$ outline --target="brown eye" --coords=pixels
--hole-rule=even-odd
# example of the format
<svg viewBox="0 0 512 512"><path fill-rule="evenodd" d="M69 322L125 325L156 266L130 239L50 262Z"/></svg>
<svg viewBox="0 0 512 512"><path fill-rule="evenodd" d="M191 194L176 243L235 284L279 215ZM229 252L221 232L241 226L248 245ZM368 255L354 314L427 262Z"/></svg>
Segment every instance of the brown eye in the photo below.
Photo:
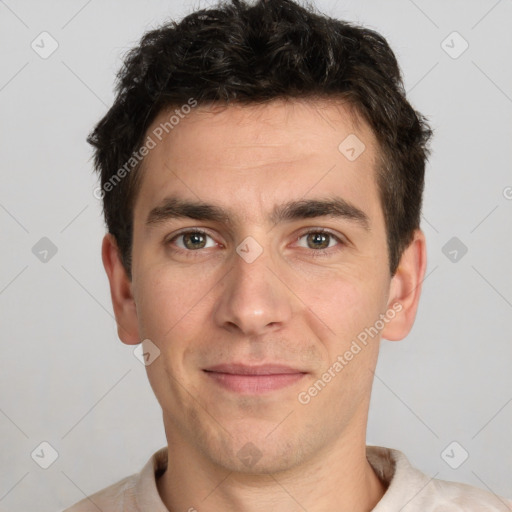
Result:
<svg viewBox="0 0 512 512"><path fill-rule="evenodd" d="M329 248L339 243L339 240L332 234L327 232L321 231L312 231L307 233L306 233L299 237L299 245L306 248L316 250L320 250Z"/></svg>
<svg viewBox="0 0 512 512"><path fill-rule="evenodd" d="M184 246L188 249L192 250L199 249L203 248L206 244L206 237L203 233L195 233L185 234L183 237Z"/></svg>
<svg viewBox="0 0 512 512"><path fill-rule="evenodd" d="M314 249L323 249L329 247L330 236L324 233L311 233L307 235L307 243L309 248Z"/></svg>
<svg viewBox="0 0 512 512"><path fill-rule="evenodd" d="M215 243L208 234L201 231L188 231L180 234L173 238L173 240L179 248L192 251L215 246Z"/></svg>

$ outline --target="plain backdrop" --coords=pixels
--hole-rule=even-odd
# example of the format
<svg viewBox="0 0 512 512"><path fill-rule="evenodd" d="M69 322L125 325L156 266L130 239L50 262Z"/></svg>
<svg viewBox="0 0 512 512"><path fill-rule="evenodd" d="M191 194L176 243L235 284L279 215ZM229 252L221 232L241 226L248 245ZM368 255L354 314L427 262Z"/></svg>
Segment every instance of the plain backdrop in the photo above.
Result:
<svg viewBox="0 0 512 512"><path fill-rule="evenodd" d="M0 224L1 228L0 303L1 327L0 386L0 509L14 512L59 510L139 470L155 450L166 445L160 409L148 383L144 367L117 337L107 280L99 255L104 228L100 203L92 194L97 183L85 138L113 101L113 83L123 55L145 31L210 3L184 0L113 1L109 0L49 1L1 0L0 5L0 141L1 153ZM417 468L434 477L464 482L512 497L512 371L512 320L512 69L510 65L512 5L510 1L319 0L315 3L322 12L379 30L388 40L400 61L411 103L428 117L436 132L427 173L423 223L428 242L428 272L415 328L404 342L383 342L372 396L367 443L402 449Z"/></svg>

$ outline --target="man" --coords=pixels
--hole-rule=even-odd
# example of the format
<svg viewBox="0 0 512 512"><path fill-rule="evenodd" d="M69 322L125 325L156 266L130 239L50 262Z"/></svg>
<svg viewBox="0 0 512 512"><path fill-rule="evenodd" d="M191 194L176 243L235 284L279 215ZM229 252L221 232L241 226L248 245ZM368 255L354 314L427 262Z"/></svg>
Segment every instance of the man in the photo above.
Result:
<svg viewBox="0 0 512 512"><path fill-rule="evenodd" d="M366 445L366 428L372 383L381 337L395 341L405 337L413 325L426 265L425 238L419 226L427 146L431 132L425 120L405 99L397 61L384 39L374 32L316 14L288 0L259 1L254 6L234 0L149 32L128 56L119 77L116 102L90 136L102 185L94 192L102 198L108 231L101 248L121 340L128 345L142 343L149 381L162 408L168 446L155 453L141 471L67 509L74 512L101 511L265 511L274 508L285 511L512 511L511 502L474 487L432 479L411 467L402 452Z"/></svg>

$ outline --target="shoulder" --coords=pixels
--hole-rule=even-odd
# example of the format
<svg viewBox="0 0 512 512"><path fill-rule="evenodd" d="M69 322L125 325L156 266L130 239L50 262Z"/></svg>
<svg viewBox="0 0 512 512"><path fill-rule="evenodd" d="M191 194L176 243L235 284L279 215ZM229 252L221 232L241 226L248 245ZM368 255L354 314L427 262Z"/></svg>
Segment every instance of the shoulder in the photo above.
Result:
<svg viewBox="0 0 512 512"><path fill-rule="evenodd" d="M133 495L133 491L136 482L137 474L135 474L125 478L114 484L87 497L62 512L97 512L100 510L107 512L121 512L125 510L125 507Z"/></svg>
<svg viewBox="0 0 512 512"><path fill-rule="evenodd" d="M465 484L436 479L432 479L429 485L430 499L433 507L432 512L478 512L482 511L493 512L512 512L512 501L503 497L498 496L486 490Z"/></svg>
<svg viewBox="0 0 512 512"><path fill-rule="evenodd" d="M512 512L512 501L496 495L489 491L465 484L437 479L426 475L412 466L405 455L397 450L381 447L367 446L367 457L375 472L387 486L387 490L381 500L374 509L374 512L386 512L398 510L405 512Z"/></svg>
<svg viewBox="0 0 512 512"><path fill-rule="evenodd" d="M153 453L140 472L127 477L108 487L85 498L62 512L137 512L141 510L150 510L154 512L162 512L167 510L161 500L158 491L156 481L156 475L164 471L167 466L167 446Z"/></svg>
<svg viewBox="0 0 512 512"><path fill-rule="evenodd" d="M156 481L157 474L161 474L167 468L167 446L153 453L140 472L127 477L112 485L85 498L63 512L96 512L100 511L105 512L137 512L141 510L150 510L154 512L167 511L159 496Z"/></svg>

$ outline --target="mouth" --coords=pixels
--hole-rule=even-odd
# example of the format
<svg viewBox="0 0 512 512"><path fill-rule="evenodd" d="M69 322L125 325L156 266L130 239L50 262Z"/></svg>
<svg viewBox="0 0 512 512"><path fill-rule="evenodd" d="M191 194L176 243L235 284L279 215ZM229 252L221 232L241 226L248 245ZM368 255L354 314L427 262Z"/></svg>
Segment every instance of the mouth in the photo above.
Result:
<svg viewBox="0 0 512 512"><path fill-rule="evenodd" d="M210 367L203 370L208 378L216 384L230 391L245 394L260 394L278 390L289 386L301 380L308 373L285 365L278 365L270 364L254 366L241 364L223 364Z"/></svg>

